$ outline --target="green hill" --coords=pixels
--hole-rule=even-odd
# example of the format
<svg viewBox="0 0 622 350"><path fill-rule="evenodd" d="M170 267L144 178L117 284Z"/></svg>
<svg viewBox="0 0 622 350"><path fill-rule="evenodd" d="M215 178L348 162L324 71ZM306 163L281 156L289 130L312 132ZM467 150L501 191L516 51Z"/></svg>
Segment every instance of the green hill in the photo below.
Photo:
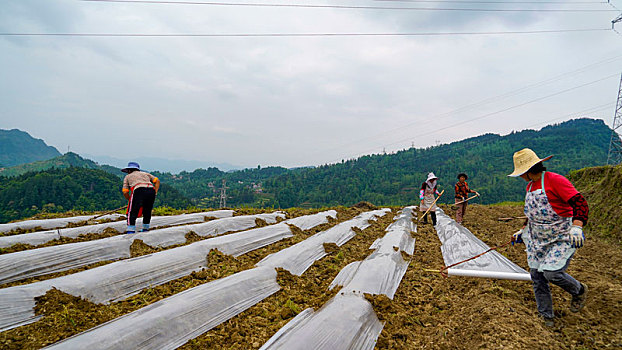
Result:
<svg viewBox="0 0 622 350"><path fill-rule="evenodd" d="M609 166L593 167L570 172L569 178L578 190L582 192L589 204L590 210L588 225L586 227L586 232L589 238L590 234L595 234L612 240L618 244L622 245L622 164L615 167Z"/></svg>
<svg viewBox="0 0 622 350"><path fill-rule="evenodd" d="M328 165L296 172L289 172L269 179L264 182L265 191L274 195L275 205L283 207L299 206L305 204L316 206L349 205L364 200L380 205L399 205L418 203L418 191L428 172L434 172L439 178L439 186L448 192L441 201L447 203L453 201L453 188L458 172L467 172L470 186L482 194L479 203L493 203L505 201L523 201L525 181L505 176L513 170L512 153L525 147L532 148L539 156L556 155L546 165L550 171L565 174L572 170L605 164L611 132L602 120L578 119L545 127L539 131L527 130L506 135L488 134L448 144L422 149L410 149L387 155L371 155L333 165Z"/></svg>
<svg viewBox="0 0 622 350"><path fill-rule="evenodd" d="M17 129L7 130L0 129L0 166L5 167L9 167L21 164L53 158L62 155L54 147L46 145L43 140L34 138L27 133Z"/></svg>
<svg viewBox="0 0 622 350"><path fill-rule="evenodd" d="M117 176L98 169L89 169L82 167L70 167L61 169L50 169L39 172L31 172L11 178L0 177L0 222L6 222L31 216L42 211L49 212L61 212L69 210L83 210L87 211L108 210L120 207L128 203L121 194L122 180ZM162 184L156 200L155 206L167 206L180 209L187 208L190 204L189 200L168 184Z"/></svg>
<svg viewBox="0 0 622 350"><path fill-rule="evenodd" d="M78 154L71 152L66 153L66 154L50 159L28 163L6 168L0 169L0 176L11 177L21 175L30 172L38 172L53 169L63 169L71 167L78 167L90 169L99 169L118 176L123 176L122 172L118 169L111 166L105 165L101 166L91 160L80 157Z"/></svg>

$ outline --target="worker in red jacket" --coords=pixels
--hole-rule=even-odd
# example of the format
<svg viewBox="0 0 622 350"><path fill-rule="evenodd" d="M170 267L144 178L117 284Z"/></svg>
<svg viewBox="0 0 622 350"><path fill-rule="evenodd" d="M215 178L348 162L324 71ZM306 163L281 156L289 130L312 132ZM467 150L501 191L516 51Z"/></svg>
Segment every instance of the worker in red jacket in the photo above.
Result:
<svg viewBox="0 0 622 350"><path fill-rule="evenodd" d="M123 181L122 193L129 202L127 212L127 228L126 233L130 234L136 232L135 222L142 212L143 220L143 226L141 232L149 231L150 225L151 215L156 195L160 186L160 182L158 178L149 173L141 171L138 163L134 162L129 162L127 167L121 170L127 174Z"/></svg>
<svg viewBox="0 0 622 350"><path fill-rule="evenodd" d="M460 173L457 177L459 181L455 185L455 189L456 217L456 221L461 224L465 215L468 201L467 203L468 193L475 193L478 195L480 194L469 188L468 184L466 181L468 177L465 173Z"/></svg>
<svg viewBox="0 0 622 350"><path fill-rule="evenodd" d="M589 210L586 200L564 176L551 172L547 172L542 162L548 160L551 156L541 159L530 149L526 148L515 153L513 157L514 165L514 172L508 176L523 178L527 183L524 212L527 217L526 225L512 236L513 241L526 244L527 259L530 270L538 312L544 319L545 325L551 327L555 326L551 291L548 282L560 287L572 296L570 311L577 312L584 307L588 290L587 285L581 283L565 272L575 251L584 245L583 226L587 223Z"/></svg>

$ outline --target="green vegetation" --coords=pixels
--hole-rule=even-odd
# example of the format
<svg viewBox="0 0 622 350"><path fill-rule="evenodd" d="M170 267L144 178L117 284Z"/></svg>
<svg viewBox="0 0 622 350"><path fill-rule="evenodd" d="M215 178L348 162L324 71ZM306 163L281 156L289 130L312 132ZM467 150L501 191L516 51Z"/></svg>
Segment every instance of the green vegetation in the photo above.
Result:
<svg viewBox="0 0 622 350"><path fill-rule="evenodd" d="M87 211L110 210L122 206L127 203L120 191L122 184L121 178L101 170L72 167L64 169L53 169L41 172L33 172L11 178L0 178L0 222L5 222L34 215L41 212L55 213L70 210L83 210ZM175 189L163 183L156 200L156 206L167 206L175 208L184 208L190 205L189 201Z"/></svg>
<svg viewBox="0 0 622 350"><path fill-rule="evenodd" d="M47 145L42 140L33 138L27 133L16 129L8 130L0 129L0 165L8 167L31 162L48 159L61 155L55 148Z"/></svg>
<svg viewBox="0 0 622 350"><path fill-rule="evenodd" d="M587 235L593 234L597 234L622 245L622 164L615 167L611 166L592 167L571 172L568 177L578 190L582 192L588 202L590 209L589 220L586 229Z"/></svg>
<svg viewBox="0 0 622 350"><path fill-rule="evenodd" d="M555 157L546 163L548 170L566 175L572 170L605 164L611 132L602 120L579 119L549 126L538 131L527 130L504 136L488 134L448 144L422 149L410 149L387 155L372 155L331 165L308 168L287 169L280 167L260 167L226 173L214 167L176 174L152 172L164 184L155 205L165 205L174 208L185 208L190 205L199 208L218 208L223 179L227 183L227 207L265 207L288 208L292 207L311 208L342 205L350 206L363 200L379 205L402 205L418 203L418 191L428 172L433 171L439 178L439 188L447 190L439 203L453 203L453 189L458 172L468 173L470 187L483 195L473 201L485 204L504 202L520 202L524 199L525 184L524 180L506 177L513 170L512 153L525 147L531 148L542 157L553 153ZM119 191L123 174L119 169L109 166L101 166L71 152L53 159L5 169L0 175L25 174L9 179L0 179L0 219L5 221L31 215L41 210L56 211L74 209L97 210L116 208L124 203ZM89 168L92 172L77 180L61 169L70 167ZM46 190L42 183L51 183L53 190ZM93 184L106 183L100 188Z"/></svg>

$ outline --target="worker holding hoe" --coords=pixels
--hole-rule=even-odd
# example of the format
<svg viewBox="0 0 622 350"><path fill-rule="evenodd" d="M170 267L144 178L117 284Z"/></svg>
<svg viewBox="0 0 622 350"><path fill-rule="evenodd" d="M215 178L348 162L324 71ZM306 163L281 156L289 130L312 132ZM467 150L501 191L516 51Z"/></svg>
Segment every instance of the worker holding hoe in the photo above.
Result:
<svg viewBox="0 0 622 350"><path fill-rule="evenodd" d="M424 213L428 211L431 217L433 226L437 225L436 224L436 216L435 212L436 208L435 199L435 194L440 195L437 189L437 178L433 172L430 172L427 177L426 181L422 183L420 194L420 205L419 207L420 211ZM427 214L424 214L423 219L423 223L427 224Z"/></svg>
<svg viewBox="0 0 622 350"><path fill-rule="evenodd" d="M470 193L474 193L479 197L479 193L474 190L470 189L467 182L468 176L464 173L460 173L457 177L459 181L455 185L455 195L456 219L457 223L462 224L463 218L466 212L467 205L469 200L468 195Z"/></svg>
<svg viewBox="0 0 622 350"><path fill-rule="evenodd" d="M586 201L565 176L547 171L542 162L548 160L551 156L541 159L530 149L526 148L513 154L514 172L507 176L523 178L527 183L524 212L527 217L526 225L512 236L512 241L526 244L527 259L530 270L538 312L544 319L546 326L551 327L555 326L551 292L549 286L549 282L560 287L572 296L570 311L577 312L584 307L588 289L586 285L581 283L565 272L576 249L582 247L584 242L583 226L587 223L589 209Z"/></svg>
<svg viewBox="0 0 622 350"><path fill-rule="evenodd" d="M127 174L123 181L122 193L129 202L127 212L127 228L126 233L131 234L136 232L135 224L136 220L142 213L143 219L143 226L141 232L149 231L151 215L156 195L160 186L160 182L158 178L149 173L141 171L138 163L134 162L129 162L127 167L121 170Z"/></svg>

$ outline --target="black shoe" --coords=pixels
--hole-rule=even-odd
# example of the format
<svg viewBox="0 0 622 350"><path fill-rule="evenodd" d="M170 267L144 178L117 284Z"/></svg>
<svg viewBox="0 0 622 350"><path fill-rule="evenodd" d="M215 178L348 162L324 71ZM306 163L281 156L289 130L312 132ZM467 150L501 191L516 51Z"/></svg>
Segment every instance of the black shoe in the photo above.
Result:
<svg viewBox="0 0 622 350"><path fill-rule="evenodd" d="M570 309L571 312L579 312L585 305L587 298L588 286L582 283L581 284L583 292L580 294L572 297Z"/></svg>

